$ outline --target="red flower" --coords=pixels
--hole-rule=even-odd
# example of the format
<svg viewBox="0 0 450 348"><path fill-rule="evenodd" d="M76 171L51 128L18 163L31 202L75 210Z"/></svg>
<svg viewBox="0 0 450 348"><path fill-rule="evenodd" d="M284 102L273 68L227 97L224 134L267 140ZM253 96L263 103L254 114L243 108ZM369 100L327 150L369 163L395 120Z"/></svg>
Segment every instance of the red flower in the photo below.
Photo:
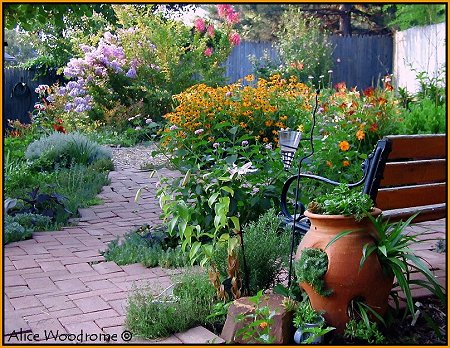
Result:
<svg viewBox="0 0 450 348"><path fill-rule="evenodd" d="M374 87L370 87L366 88L363 92L364 96L368 97L372 97L373 96L375 91Z"/></svg>
<svg viewBox="0 0 450 348"><path fill-rule="evenodd" d="M58 132L65 133L66 133L66 132L65 128L61 125L55 124L53 124L53 129Z"/></svg>
<svg viewBox="0 0 450 348"><path fill-rule="evenodd" d="M378 130L378 124L376 123L374 123L370 126L369 131L373 132L377 132Z"/></svg>

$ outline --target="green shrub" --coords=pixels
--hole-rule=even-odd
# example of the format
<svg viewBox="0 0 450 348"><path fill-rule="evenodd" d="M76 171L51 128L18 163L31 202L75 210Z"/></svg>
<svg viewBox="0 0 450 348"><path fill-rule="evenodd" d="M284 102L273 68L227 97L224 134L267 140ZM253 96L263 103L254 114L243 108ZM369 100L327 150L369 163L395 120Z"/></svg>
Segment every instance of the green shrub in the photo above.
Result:
<svg viewBox="0 0 450 348"><path fill-rule="evenodd" d="M245 256L248 272L249 285L250 295L254 295L260 290L270 288L275 282L282 268L286 263L289 252L290 242L290 234L283 230L280 220L276 214L274 209L270 209L256 221L250 223L243 228L244 244ZM227 247L226 243L220 243L215 250L213 256L213 262L216 266L222 278L228 278L227 271ZM245 281L243 256L242 249L239 249L239 255L242 278Z"/></svg>
<svg viewBox="0 0 450 348"><path fill-rule="evenodd" d="M185 331L198 325L204 325L208 323L208 315L212 312L214 305L215 290L209 281L205 273L185 273L179 280L173 291L173 296L164 295L160 296L156 296L145 289L136 289L128 299L129 304L126 316L126 327L136 336L147 338L159 338L166 337L174 333Z"/></svg>
<svg viewBox="0 0 450 348"><path fill-rule="evenodd" d="M111 151L90 140L85 136L79 133L73 133L65 134L56 132L50 135L40 138L29 145L25 153L25 157L33 162L36 169L51 169L56 166L65 167L69 167L75 164L81 164L88 165L93 163L98 160L111 158Z"/></svg>
<svg viewBox="0 0 450 348"><path fill-rule="evenodd" d="M154 267L159 266L167 268L174 267L182 267L190 265L188 253L182 251L180 247L169 247L162 242L157 242L153 243L146 238L135 231L133 232L127 233L121 243L119 240L112 241L105 252L104 256L107 261L114 261L119 265L123 265L135 263L141 263L147 267Z"/></svg>
<svg viewBox="0 0 450 348"><path fill-rule="evenodd" d="M11 224L15 222L19 224L25 228L29 230L36 231L42 231L48 229L51 223L51 217L45 216L39 214L25 213L17 214L13 216L7 215L5 217L5 224Z"/></svg>
<svg viewBox="0 0 450 348"><path fill-rule="evenodd" d="M102 187L109 183L108 172L98 172L91 167L87 167L83 165L75 165L68 169L64 168L56 171L53 175L53 182L49 182L46 188L43 187L43 191L46 192L52 190L56 191L67 198L65 205L68 210L74 213L76 212L78 208L83 208L89 206L89 202L101 191Z"/></svg>
<svg viewBox="0 0 450 348"><path fill-rule="evenodd" d="M12 242L19 241L31 238L32 234L31 230L24 227L17 222L9 220L6 220L4 226L4 243L7 244Z"/></svg>
<svg viewBox="0 0 450 348"><path fill-rule="evenodd" d="M410 103L407 110L403 112L401 116L404 121L405 132L408 134L427 134L446 133L446 105L436 105L435 101L430 99L423 99L414 103Z"/></svg>
<svg viewBox="0 0 450 348"><path fill-rule="evenodd" d="M106 172L113 171L114 169L114 164L111 158L103 158L96 161L89 166L89 168L95 171L100 172Z"/></svg>

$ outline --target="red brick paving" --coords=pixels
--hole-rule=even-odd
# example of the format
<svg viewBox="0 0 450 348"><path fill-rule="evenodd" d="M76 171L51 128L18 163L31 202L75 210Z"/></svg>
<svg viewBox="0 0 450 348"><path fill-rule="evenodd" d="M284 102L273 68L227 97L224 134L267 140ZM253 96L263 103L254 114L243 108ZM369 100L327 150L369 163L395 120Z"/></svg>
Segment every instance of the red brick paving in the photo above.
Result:
<svg viewBox="0 0 450 348"><path fill-rule="evenodd" d="M10 244L4 247L4 335L21 330L38 334L42 341L45 330L58 330L63 333L78 333L82 330L90 334L101 333L116 334L116 343L125 343L120 336L124 330L125 312L129 290L138 285L145 285L154 290L163 289L171 284L170 275L176 274L179 270L166 270L159 267L150 269L139 264L119 266L113 262L106 262L100 252L106 249L109 242L124 235L134 227L145 223L153 225L159 223L159 206L155 196L155 189L156 178L149 179L147 173L125 167L121 172L110 172L111 183L99 196L105 204L79 210L81 217L77 226L65 227L60 231L35 233L33 239ZM195 344L224 342L204 328L198 327L162 340L145 341L134 337L129 343L166 344L194 343ZM418 253L426 258L440 281L445 280L446 270L445 252L440 254L435 251L436 241L427 241L417 247ZM410 230L421 233L423 239L438 238L445 239L445 219L434 222L417 224ZM134 195L142 183L150 187L138 203L134 202ZM413 293L418 296L427 296L427 292L420 288L414 288ZM5 343L26 343L5 335ZM166 171L161 176L173 176L172 172ZM56 343L72 343L66 341Z"/></svg>
<svg viewBox="0 0 450 348"><path fill-rule="evenodd" d="M146 284L150 278L154 287L165 288L170 282L169 273L160 268L150 269L138 264L120 267L113 262L106 262L100 252L106 249L109 242L122 236L136 226L159 223L159 206L155 196L155 186L136 203L134 197L137 190L144 183L149 186L156 183L157 179L148 179L148 173L126 168L120 172L110 172L111 183L99 196L105 204L79 210L81 217L77 226L64 227L61 231L34 233L33 239L9 244L4 249L4 281L5 291L4 306L5 310L4 327L5 343L26 343L27 341L8 336L14 331L18 332L22 330L38 335L41 343L47 343L43 340L45 330L59 330L59 333L78 333L82 330L90 334L101 333L118 334L118 340L113 342L125 342L119 337L124 330L125 312L129 288L141 284ZM184 342L174 336L156 342L133 338L130 343L137 342L167 344ZM72 342L56 340L56 343L68 343ZM203 340L196 337L195 342ZM32 338L30 342L37 343ZM49 343L55 343L52 339Z"/></svg>

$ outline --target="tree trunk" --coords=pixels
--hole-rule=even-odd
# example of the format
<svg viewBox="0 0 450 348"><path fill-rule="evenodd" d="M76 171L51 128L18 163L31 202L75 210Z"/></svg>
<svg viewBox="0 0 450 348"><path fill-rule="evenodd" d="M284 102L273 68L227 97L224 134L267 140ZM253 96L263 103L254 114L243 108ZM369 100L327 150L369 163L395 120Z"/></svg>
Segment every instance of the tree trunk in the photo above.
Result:
<svg viewBox="0 0 450 348"><path fill-rule="evenodd" d="M340 12L341 11L339 23L339 29L340 33L344 36L350 36L352 35L351 24L351 11L354 5L350 4L341 4L339 8Z"/></svg>

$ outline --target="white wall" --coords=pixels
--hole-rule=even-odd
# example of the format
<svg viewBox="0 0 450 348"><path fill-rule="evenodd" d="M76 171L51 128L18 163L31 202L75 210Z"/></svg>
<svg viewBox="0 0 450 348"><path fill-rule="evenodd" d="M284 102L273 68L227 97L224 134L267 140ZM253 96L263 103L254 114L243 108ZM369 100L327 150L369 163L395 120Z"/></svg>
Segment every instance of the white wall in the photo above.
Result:
<svg viewBox="0 0 450 348"><path fill-rule="evenodd" d="M416 27L403 31L395 33L394 38L393 72L394 76L394 82L396 86L405 88L412 93L417 92L419 88L416 78L417 72L427 71L429 77L436 77L444 72L446 61L446 46L447 42L446 31L446 23L441 23L435 25Z"/></svg>

